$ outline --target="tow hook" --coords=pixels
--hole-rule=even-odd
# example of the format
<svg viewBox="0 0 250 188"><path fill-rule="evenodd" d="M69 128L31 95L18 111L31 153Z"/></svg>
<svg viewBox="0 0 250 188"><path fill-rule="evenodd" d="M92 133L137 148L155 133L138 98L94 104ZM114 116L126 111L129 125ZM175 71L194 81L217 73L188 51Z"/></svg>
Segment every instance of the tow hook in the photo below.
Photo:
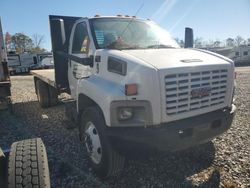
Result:
<svg viewBox="0 0 250 188"><path fill-rule="evenodd" d="M232 107L230 113L231 114L233 114L236 110L236 106L233 104L232 103Z"/></svg>

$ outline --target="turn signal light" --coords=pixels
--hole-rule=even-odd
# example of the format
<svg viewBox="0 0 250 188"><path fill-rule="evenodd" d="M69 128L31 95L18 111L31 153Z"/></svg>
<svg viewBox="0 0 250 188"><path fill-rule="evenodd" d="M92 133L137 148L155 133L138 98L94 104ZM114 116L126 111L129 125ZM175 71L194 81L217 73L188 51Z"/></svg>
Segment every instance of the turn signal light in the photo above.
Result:
<svg viewBox="0 0 250 188"><path fill-rule="evenodd" d="M125 93L127 96L136 95L137 95L137 84L126 84L125 87Z"/></svg>

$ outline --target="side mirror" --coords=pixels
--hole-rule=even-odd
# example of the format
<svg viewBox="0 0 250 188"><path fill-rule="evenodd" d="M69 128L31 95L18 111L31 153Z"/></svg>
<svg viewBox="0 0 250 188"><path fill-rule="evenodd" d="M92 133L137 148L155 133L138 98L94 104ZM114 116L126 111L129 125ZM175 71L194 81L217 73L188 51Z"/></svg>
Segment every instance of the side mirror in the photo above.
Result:
<svg viewBox="0 0 250 188"><path fill-rule="evenodd" d="M191 28L187 28L189 27L185 28L185 43L184 47L187 48L193 48L193 29Z"/></svg>
<svg viewBox="0 0 250 188"><path fill-rule="evenodd" d="M66 40L65 30L64 23L63 19L52 19L51 22L50 26L51 28L51 33L56 35L50 38L52 38L52 45L55 51L56 50L61 49L64 44Z"/></svg>

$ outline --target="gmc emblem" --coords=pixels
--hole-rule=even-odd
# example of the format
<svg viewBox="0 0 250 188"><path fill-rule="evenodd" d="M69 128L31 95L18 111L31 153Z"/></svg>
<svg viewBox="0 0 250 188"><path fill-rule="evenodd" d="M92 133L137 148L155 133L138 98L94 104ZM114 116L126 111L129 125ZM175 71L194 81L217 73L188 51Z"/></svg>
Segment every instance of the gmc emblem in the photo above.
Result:
<svg viewBox="0 0 250 188"><path fill-rule="evenodd" d="M205 96L208 96L211 92L211 87L205 87L203 88L193 89L191 92L191 96L194 98L198 97L201 98Z"/></svg>

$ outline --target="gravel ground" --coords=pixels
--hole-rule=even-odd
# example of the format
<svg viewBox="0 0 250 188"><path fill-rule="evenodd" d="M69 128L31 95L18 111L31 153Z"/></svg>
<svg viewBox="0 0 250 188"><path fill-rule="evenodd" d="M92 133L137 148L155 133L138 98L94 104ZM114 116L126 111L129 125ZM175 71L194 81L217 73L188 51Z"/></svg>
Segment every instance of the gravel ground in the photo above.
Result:
<svg viewBox="0 0 250 188"><path fill-rule="evenodd" d="M64 108L62 104L48 109L41 109L38 104L34 89L32 76L28 75L11 77L12 85L12 95L14 111L14 115L4 112L0 112L0 139L1 147L6 148L11 145L12 142L26 138L41 137L46 145L49 161L51 181L52 187L157 187L250 187L250 124L249 120L250 112L250 71L243 71L238 72L237 78L238 90L237 88L238 98L236 104L238 109L231 129L222 135L207 144L180 152L144 157L138 156L127 161L124 170L120 176L110 178L105 180L99 179L88 165L86 153L78 139L78 133L77 129L66 129L70 123L64 115ZM68 96L59 96L63 100Z"/></svg>

